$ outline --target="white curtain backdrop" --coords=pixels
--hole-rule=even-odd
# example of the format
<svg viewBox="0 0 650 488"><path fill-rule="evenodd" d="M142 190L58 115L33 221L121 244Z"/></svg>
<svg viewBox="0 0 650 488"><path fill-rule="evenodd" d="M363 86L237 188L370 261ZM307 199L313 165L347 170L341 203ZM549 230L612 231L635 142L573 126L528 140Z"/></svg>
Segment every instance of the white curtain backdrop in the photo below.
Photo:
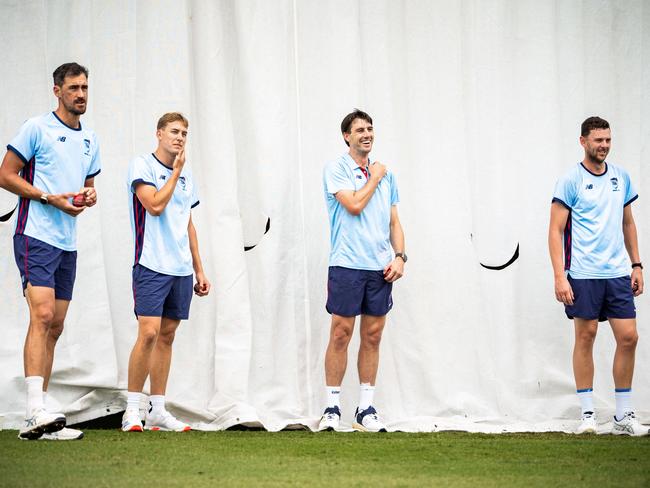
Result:
<svg viewBox="0 0 650 488"><path fill-rule="evenodd" d="M238 424L261 425L272 431L299 424L314 428L325 402L323 361L330 321L325 309L329 230L322 189L322 166L346 150L338 129L342 117L357 106L374 117L376 136L372 157L387 164L397 176L409 259L404 278L394 286L394 302L383 340L375 404L392 430L423 431L455 428L472 431L571 430L579 414L571 366L573 326L555 300L546 240L551 195L557 177L582 158L578 125L589 115L600 115L612 123L613 143L610 160L627 168L641 197L633 206L640 237L641 257L650 262L650 171L650 3L642 0L464 0L72 1L0 0L2 60L0 142L5 147L26 118L54 109L51 74L57 65L74 60L90 68L90 104L82 123L97 131L104 168L96 180L100 204L80 215L77 282L64 333L57 348L50 391L73 423L120 411L125 403L128 357L137 333L131 294L132 239L130 231L125 176L130 158L156 149L155 124L161 113L180 109L190 120L188 159L200 188L201 204L193 213L204 263L214 289L207 298L193 300L191 315L177 333L167 395L171 411L204 429L221 429ZM13 220L0 224L0 408L5 428L17 428L25 411L22 351L28 316L12 251ZM640 335L633 399L642 421L650 422L650 308L646 295L637 300ZM605 322L596 341L595 403L603 424L613 411L613 335ZM358 395L355 336L343 389L343 420L350 423ZM497 265L508 261L519 243L520 259L502 271L487 270L478 263ZM0 215L12 209L16 198L0 190ZM268 217L271 231L262 235Z"/></svg>

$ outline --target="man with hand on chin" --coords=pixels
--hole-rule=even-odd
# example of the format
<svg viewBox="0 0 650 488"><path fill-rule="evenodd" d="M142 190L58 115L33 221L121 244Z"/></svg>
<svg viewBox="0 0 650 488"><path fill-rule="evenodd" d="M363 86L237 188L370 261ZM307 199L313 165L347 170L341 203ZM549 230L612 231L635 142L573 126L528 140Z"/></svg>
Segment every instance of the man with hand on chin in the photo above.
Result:
<svg viewBox="0 0 650 488"><path fill-rule="evenodd" d="M648 436L649 429L638 422L633 411L631 389L638 338L634 297L643 293L644 282L639 254L636 228L631 205L638 197L632 185L629 174L622 168L605 161L611 146L611 133L609 123L600 117L590 117L582 123L580 141L584 151L583 161L573 166L557 183L552 201L548 240L551 260L555 278L555 298L564 304L567 317L574 320L575 344L573 354L573 367L577 392L582 408L582 419L575 433L595 433L597 428L593 404L593 347L599 322L609 320L616 343L613 368L615 388L616 413L613 420L612 435Z"/></svg>
<svg viewBox="0 0 650 488"><path fill-rule="evenodd" d="M76 217L87 208L96 204L97 196L94 186L94 177L100 172L101 166L98 142L94 132L81 126L80 117L86 112L88 93L88 69L76 63L65 63L53 72L53 91L58 100L57 110L27 120L7 147L7 152L0 168L0 187L20 196L14 236L14 252L30 314L30 320L24 347L24 366L27 391L26 423L19 433L19 439L73 440L83 437L82 431L66 428L66 417L60 412L47 412L45 398L52 369L55 346L64 328L64 322L72 295L76 272Z"/></svg>
<svg viewBox="0 0 650 488"><path fill-rule="evenodd" d="M325 359L327 405L319 424L319 430L337 430L340 420L340 391L347 364L347 348L353 332L356 316L360 315L360 347L358 355L358 370L360 385L360 397L352 425L356 430L372 432L386 432L385 427L373 406L374 391L379 359L379 347L387 313L392 307L392 283L402 276L406 259L404 237L396 206L399 201L397 185L393 174L380 162L370 163L369 155L374 141L374 131L371 117L365 112L355 110L344 118L341 124L341 133L350 151L324 167L324 189L330 222L331 246L329 261L327 310L331 315L330 337Z"/></svg>
<svg viewBox="0 0 650 488"><path fill-rule="evenodd" d="M129 359L127 406L122 422L122 430L126 432L142 432L142 427L139 406L146 377L150 378L150 406L145 418L145 429L157 431L187 431L191 428L171 415L165 408L165 392L171 361L173 340L180 321L188 318L193 289L198 296L206 296L210 289L210 283L205 276L199 252L197 234L191 218L191 210L199 204L197 190L190 171L185 165L185 147L188 131L188 121L181 113L174 112L163 115L158 121L156 134L159 144L155 152L137 157L130 163L127 181L132 229L134 234L135 248L133 276L134 311L138 320L138 336ZM196 286L192 286L192 273L196 276Z"/></svg>

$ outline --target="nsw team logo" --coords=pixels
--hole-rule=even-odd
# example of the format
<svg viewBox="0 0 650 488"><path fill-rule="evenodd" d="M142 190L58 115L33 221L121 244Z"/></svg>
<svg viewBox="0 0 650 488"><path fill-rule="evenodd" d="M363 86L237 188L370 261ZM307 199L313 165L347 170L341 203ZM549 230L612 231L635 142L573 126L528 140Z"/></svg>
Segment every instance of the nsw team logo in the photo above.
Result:
<svg viewBox="0 0 650 488"><path fill-rule="evenodd" d="M184 176L180 176L178 181L180 182L182 190L186 191L186 180Z"/></svg>
<svg viewBox="0 0 650 488"><path fill-rule="evenodd" d="M613 191L619 191L618 183L618 179L615 177L609 178L613 188Z"/></svg>
<svg viewBox="0 0 650 488"><path fill-rule="evenodd" d="M84 144L84 155L90 155L90 141L89 139L85 139L83 140Z"/></svg>

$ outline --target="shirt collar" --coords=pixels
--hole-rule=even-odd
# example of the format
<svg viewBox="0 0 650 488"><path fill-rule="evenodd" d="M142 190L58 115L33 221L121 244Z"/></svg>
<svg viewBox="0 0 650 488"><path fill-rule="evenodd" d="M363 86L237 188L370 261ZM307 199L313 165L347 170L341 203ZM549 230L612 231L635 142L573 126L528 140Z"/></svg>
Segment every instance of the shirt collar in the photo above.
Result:
<svg viewBox="0 0 650 488"><path fill-rule="evenodd" d="M351 157L349 153L345 153L343 157L344 160L350 169L355 170L355 169L360 170L361 170L361 168L353 158Z"/></svg>

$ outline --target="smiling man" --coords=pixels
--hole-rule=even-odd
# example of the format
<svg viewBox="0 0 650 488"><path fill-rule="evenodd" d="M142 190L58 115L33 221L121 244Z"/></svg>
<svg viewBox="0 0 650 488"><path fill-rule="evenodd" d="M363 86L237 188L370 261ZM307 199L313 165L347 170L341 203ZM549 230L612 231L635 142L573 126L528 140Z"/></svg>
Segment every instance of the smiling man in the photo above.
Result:
<svg viewBox="0 0 650 488"><path fill-rule="evenodd" d="M156 135L159 143L156 152L135 158L130 164L127 180L132 229L135 243L134 265L132 270L133 282L134 311L138 319L138 336L129 359L127 406L122 423L122 430L128 432L142 432L142 425L139 410L140 400L146 377L150 377L150 406L145 419L145 428L156 431L188 431L190 427L172 416L166 409L164 396L171 363L173 340L180 321L188 318L193 289L198 296L207 296L211 286L204 274L199 252L197 235L190 211L200 203L190 169L185 167L185 147L188 131L188 121L181 113L173 112L164 115L158 120ZM192 286L193 271L196 277L196 286Z"/></svg>
<svg viewBox="0 0 650 488"><path fill-rule="evenodd" d="M327 165L324 170L324 191L330 220L331 246L329 261L327 310L331 315L330 336L325 358L326 392L328 405L319 423L319 430L335 430L340 426L340 391L347 364L347 350L354 328L356 316L360 315L360 347L358 355L358 372L360 384L359 402L352 426L357 430L373 432L387 431L373 406L374 391L379 359L379 347L387 313L392 307L392 283L402 276L407 257L404 251L404 237L396 206L399 201L397 186L394 176L379 162L370 163L369 155L374 141L373 119L366 113L356 109L344 118L341 124L342 137L350 149L347 153Z"/></svg>
<svg viewBox="0 0 650 488"><path fill-rule="evenodd" d="M66 421L64 414L47 412L45 398L52 369L55 346L64 326L64 322L73 292L76 270L76 217L88 207L95 205L97 198L93 179L100 171L99 145L94 132L81 125L80 118L86 111L88 96L88 70L76 63L67 63L58 67L53 74L54 84L53 91L58 100L57 110L26 120L15 138L9 144L0 171L0 186L20 197L14 237L14 252L30 314L30 320L24 347L24 366L27 390L27 413L24 427L20 429L19 439L71 440L82 438L83 432L65 427Z"/></svg>
<svg viewBox="0 0 650 488"><path fill-rule="evenodd" d="M575 433L596 433L597 427L593 404L593 379L594 375L593 348L599 321L609 320L616 342L613 368L616 408L612 430L613 434L647 436L650 430L636 420L632 406L631 389L635 360L635 352L638 339L634 298L644 292L644 283L638 247L637 234L631 205L638 197L625 170L605 161L611 146L611 133L609 123L600 117L591 117L582 122L580 142L584 150L584 160L571 168L557 183L552 201L548 240L550 255L554 273L556 299L564 304L567 317L574 320L575 343L573 354L573 366L577 392L582 408L582 420Z"/></svg>

